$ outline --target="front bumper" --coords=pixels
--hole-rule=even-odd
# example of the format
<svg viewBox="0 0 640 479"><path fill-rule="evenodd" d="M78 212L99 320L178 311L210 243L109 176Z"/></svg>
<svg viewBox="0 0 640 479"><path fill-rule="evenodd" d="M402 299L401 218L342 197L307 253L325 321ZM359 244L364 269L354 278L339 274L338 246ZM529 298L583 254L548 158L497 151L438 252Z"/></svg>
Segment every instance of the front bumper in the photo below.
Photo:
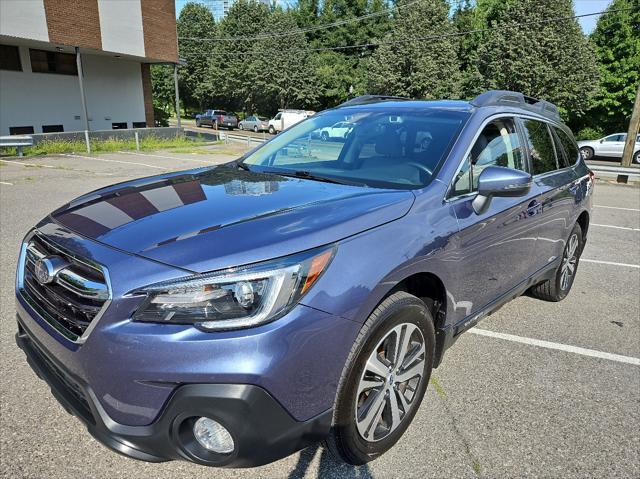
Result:
<svg viewBox="0 0 640 479"><path fill-rule="evenodd" d="M18 317L17 345L25 352L29 364L39 377L48 383L53 394L66 410L80 419L95 438L116 452L135 459L152 462L160 462L175 459L182 459L210 466L251 467L265 464L286 456L324 438L329 432L333 410L328 410L306 421L297 421L265 390L259 386L239 384L190 384L177 387L154 422L145 426L130 426L117 423L107 415L90 387L67 370L54 358L49 356L27 328ZM221 423L231 432L236 448L231 454L216 454L205 450L198 445L191 432L193 419L202 416L210 417Z"/></svg>

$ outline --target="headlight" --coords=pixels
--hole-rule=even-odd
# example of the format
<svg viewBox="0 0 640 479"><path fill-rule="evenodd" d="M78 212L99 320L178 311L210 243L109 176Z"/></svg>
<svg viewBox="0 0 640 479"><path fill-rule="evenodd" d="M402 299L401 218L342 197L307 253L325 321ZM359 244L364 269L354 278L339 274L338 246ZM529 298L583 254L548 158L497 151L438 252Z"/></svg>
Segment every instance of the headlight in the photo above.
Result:
<svg viewBox="0 0 640 479"><path fill-rule="evenodd" d="M334 247L314 250L282 259L227 271L190 276L180 280L158 283L134 292L134 294L146 294L147 298L132 317L136 321L176 324L193 324L204 330L227 330L256 326L276 319L291 309L318 279L332 259L334 252Z"/></svg>

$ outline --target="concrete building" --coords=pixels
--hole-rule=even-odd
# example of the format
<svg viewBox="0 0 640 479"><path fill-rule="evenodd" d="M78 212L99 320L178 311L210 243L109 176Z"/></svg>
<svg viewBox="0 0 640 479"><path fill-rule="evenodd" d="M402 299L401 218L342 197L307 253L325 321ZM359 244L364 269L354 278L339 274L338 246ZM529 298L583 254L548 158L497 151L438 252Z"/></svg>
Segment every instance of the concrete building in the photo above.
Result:
<svg viewBox="0 0 640 479"><path fill-rule="evenodd" d="M149 63L178 63L175 0L0 0L0 135L86 130L87 125L83 104L84 95L89 130L134 128L154 125Z"/></svg>

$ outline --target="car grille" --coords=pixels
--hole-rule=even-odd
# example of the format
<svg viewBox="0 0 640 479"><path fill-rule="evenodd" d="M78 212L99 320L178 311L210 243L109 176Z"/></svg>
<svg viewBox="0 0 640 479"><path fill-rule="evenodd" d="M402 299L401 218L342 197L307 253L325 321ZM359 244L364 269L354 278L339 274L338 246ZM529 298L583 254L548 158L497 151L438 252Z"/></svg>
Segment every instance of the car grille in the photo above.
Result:
<svg viewBox="0 0 640 479"><path fill-rule="evenodd" d="M71 341L80 342L88 331L91 324L106 306L109 298L109 292L104 269L98 265L72 254L44 239L35 233L27 242L22 257L22 277L19 285L22 296L50 324ZM52 282L43 284L36 278L35 265L39 259L54 256L62 259L67 265L59 271Z"/></svg>

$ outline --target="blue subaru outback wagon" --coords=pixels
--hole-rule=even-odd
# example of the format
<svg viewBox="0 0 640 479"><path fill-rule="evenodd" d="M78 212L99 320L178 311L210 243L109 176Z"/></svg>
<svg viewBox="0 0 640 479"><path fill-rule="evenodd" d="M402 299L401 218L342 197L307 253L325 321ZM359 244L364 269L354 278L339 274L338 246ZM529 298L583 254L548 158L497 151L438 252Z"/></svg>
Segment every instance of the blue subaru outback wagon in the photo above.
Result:
<svg viewBox="0 0 640 479"><path fill-rule="evenodd" d="M547 301L561 301L571 290L589 226L593 179L568 128L561 123L556 106L514 92L489 91L470 101L416 101L390 97L363 96L303 121L235 161L222 165L143 178L92 191L54 211L25 236L16 275L17 341L37 375L46 381L63 407L83 421L93 436L115 451L143 461L189 460L203 465L242 467L266 464L322 439L340 459L358 465L382 455L400 439L418 410L432 371L460 335L522 292ZM321 132L340 122L349 123L344 132L323 141Z"/></svg>

